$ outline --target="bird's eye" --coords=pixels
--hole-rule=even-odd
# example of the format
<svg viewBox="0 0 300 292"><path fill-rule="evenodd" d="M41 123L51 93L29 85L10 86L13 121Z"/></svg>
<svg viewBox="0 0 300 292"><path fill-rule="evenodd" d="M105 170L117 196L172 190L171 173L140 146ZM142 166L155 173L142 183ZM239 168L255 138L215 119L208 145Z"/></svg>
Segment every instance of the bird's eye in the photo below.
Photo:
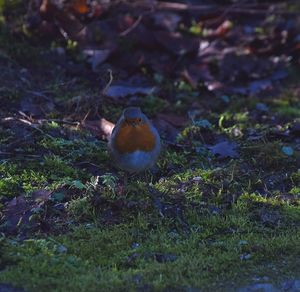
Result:
<svg viewBox="0 0 300 292"><path fill-rule="evenodd" d="M138 122L141 122L143 120L140 118L138 118Z"/></svg>

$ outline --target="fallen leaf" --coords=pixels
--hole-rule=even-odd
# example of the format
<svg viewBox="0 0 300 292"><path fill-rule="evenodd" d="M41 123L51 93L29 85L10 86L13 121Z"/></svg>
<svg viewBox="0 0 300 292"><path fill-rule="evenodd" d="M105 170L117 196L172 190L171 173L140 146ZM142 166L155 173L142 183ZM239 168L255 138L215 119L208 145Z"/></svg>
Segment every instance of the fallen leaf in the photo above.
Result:
<svg viewBox="0 0 300 292"><path fill-rule="evenodd" d="M192 86L196 88L199 82L214 81L215 79L211 73L209 68L208 64L198 63L200 64L196 64L192 63L188 68L183 71L182 75L191 85Z"/></svg>
<svg viewBox="0 0 300 292"><path fill-rule="evenodd" d="M60 33L65 37L75 39L80 31L84 28L84 24L82 24L80 20L74 15L74 11L67 5L63 5L62 1L57 1L43 0L40 5L39 12L41 17L46 20L51 25L53 21L59 29ZM86 0L74 0L74 2L82 2ZM84 11L84 7L85 6L81 5L81 11Z"/></svg>
<svg viewBox="0 0 300 292"><path fill-rule="evenodd" d="M44 202L48 200L49 200L50 197L52 193L52 191L46 190L39 190L32 193L32 199L38 203L39 202Z"/></svg>
<svg viewBox="0 0 300 292"><path fill-rule="evenodd" d="M203 30L205 31L203 33L205 37L223 37L232 29L233 25L232 21L226 20L215 29Z"/></svg>
<svg viewBox="0 0 300 292"><path fill-rule="evenodd" d="M180 127L184 126L187 122L187 117L173 113L160 113L156 116L160 119L162 119L166 121L172 125L176 127Z"/></svg>
<svg viewBox="0 0 300 292"><path fill-rule="evenodd" d="M271 227L275 227L279 225L280 223L280 218L281 220L280 213L276 210L270 210L266 208L262 208L257 211L257 219L266 226Z"/></svg>
<svg viewBox="0 0 300 292"><path fill-rule="evenodd" d="M156 90L156 88L154 87L142 87L127 85L113 85L109 87L106 92L106 96L116 99L119 98L123 98L127 96L139 94L148 95L153 94Z"/></svg>
<svg viewBox="0 0 300 292"><path fill-rule="evenodd" d="M81 127L90 131L96 136L101 137L101 139L108 139L110 136L115 125L116 124L114 124L103 118L99 119L101 120L92 121L86 120L81 123Z"/></svg>
<svg viewBox="0 0 300 292"><path fill-rule="evenodd" d="M111 53L111 50L109 49L87 49L83 50L83 55L87 57L88 61L91 65L92 66L92 70L95 72L98 66L107 60Z"/></svg>
<svg viewBox="0 0 300 292"><path fill-rule="evenodd" d="M72 0L74 1L70 1L69 6L72 11L79 14L84 14L88 13L90 9L88 4L87 2L89 1L85 0Z"/></svg>
<svg viewBox="0 0 300 292"><path fill-rule="evenodd" d="M39 96L38 93L34 93L36 94L32 94L32 96L27 95L21 98L20 105L19 107L21 111L31 116L43 116L43 115L52 111L55 109L55 105L53 101L49 98L45 96L41 93Z"/></svg>
<svg viewBox="0 0 300 292"><path fill-rule="evenodd" d="M237 145L235 142L223 141L224 142L217 143L217 144L212 146L208 146L208 148L212 153L213 154L220 157L221 158L228 158L226 157L234 158L238 158Z"/></svg>
<svg viewBox="0 0 300 292"><path fill-rule="evenodd" d="M194 38L183 36L179 33L159 32L158 31L155 35L157 41L165 48L171 52L176 55L182 56L188 53L194 52L196 53L198 49L199 45L199 41L195 38Z"/></svg>
<svg viewBox="0 0 300 292"><path fill-rule="evenodd" d="M4 218L7 224L6 230L11 233L15 232L19 227L20 225L27 226L29 225L29 219L32 214L30 205L26 200L24 196L17 196L19 197L14 197L11 201L7 203L6 207L4 210Z"/></svg>
<svg viewBox="0 0 300 292"><path fill-rule="evenodd" d="M168 31L173 32L176 30L182 17L175 13L164 11L159 11L155 13L152 16L154 23L154 25L160 28L162 28Z"/></svg>

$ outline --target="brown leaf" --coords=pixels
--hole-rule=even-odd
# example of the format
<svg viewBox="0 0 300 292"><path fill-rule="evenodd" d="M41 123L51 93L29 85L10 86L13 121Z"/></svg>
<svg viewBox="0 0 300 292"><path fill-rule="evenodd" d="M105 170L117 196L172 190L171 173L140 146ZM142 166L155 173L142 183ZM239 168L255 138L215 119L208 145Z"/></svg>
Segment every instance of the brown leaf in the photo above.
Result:
<svg viewBox="0 0 300 292"><path fill-rule="evenodd" d="M78 14L85 14L89 12L90 10L90 8L87 2L87 0L74 0L69 3L70 10Z"/></svg>
<svg viewBox="0 0 300 292"><path fill-rule="evenodd" d="M20 105L19 107L21 111L31 116L43 116L43 115L52 111L55 109L55 104L52 99L37 92L30 92L30 95L23 96L20 100Z"/></svg>
<svg viewBox="0 0 300 292"><path fill-rule="evenodd" d="M199 40L193 38L180 35L182 34L176 33L162 32L158 32L154 35L159 43L168 50L176 55L182 56L188 53L195 52L197 52L199 45Z"/></svg>
<svg viewBox="0 0 300 292"><path fill-rule="evenodd" d="M237 158L239 155L237 151L237 144L234 142L224 141L208 147L212 153L213 154L221 158L225 158L228 157L233 158Z"/></svg>
<svg viewBox="0 0 300 292"><path fill-rule="evenodd" d="M113 85L108 88L106 92L105 91L106 96L110 97L114 99L122 98L131 95L138 95L136 94L148 95L153 93L157 90L156 89L155 87L143 87L129 84L127 85Z"/></svg>
<svg viewBox="0 0 300 292"><path fill-rule="evenodd" d="M41 17L46 20L51 21L55 21L56 25L59 26L60 30L62 34L66 33L69 38L75 39L79 33L84 27L84 26L75 16L68 8L68 7L63 4L62 1L57 1L43 0L39 10ZM81 0L76 0L79 1Z"/></svg>
<svg viewBox="0 0 300 292"><path fill-rule="evenodd" d="M52 193L52 191L46 190L39 190L32 193L32 198L33 198L35 202L39 203L40 202L44 202L48 200L49 200L50 197Z"/></svg>
<svg viewBox="0 0 300 292"><path fill-rule="evenodd" d="M91 65L93 71L96 72L98 66L107 60L110 55L112 51L113 50L108 48L106 49L84 49L83 51L83 55L87 57L88 61Z"/></svg>
<svg viewBox="0 0 300 292"><path fill-rule="evenodd" d="M158 11L152 15L152 17L154 21L154 25L158 27L166 30L172 32L176 30L181 20L181 16L178 15L178 14L166 11Z"/></svg>
<svg viewBox="0 0 300 292"><path fill-rule="evenodd" d="M231 30L232 26L232 22L228 20L225 20L223 23L214 30L208 30L206 34L204 35L207 37L223 37Z"/></svg>
<svg viewBox="0 0 300 292"><path fill-rule="evenodd" d="M178 115L174 113L160 113L157 115L159 119L162 119L167 122L176 127L180 127L184 126L187 122L188 121L187 117Z"/></svg>
<svg viewBox="0 0 300 292"><path fill-rule="evenodd" d="M90 131L96 136L100 136L102 140L103 139L109 139L110 136L115 125L107 120L103 118L99 119L101 120L91 121L82 121L84 122L80 125L85 129L86 129Z"/></svg>
<svg viewBox="0 0 300 292"><path fill-rule="evenodd" d="M29 219L32 214L30 205L26 200L24 196L23 195L21 196L15 197L9 202L8 202L4 211L4 218L5 218L8 225L7 230L10 232L14 232L18 229L21 224L24 225L28 225L29 223Z"/></svg>

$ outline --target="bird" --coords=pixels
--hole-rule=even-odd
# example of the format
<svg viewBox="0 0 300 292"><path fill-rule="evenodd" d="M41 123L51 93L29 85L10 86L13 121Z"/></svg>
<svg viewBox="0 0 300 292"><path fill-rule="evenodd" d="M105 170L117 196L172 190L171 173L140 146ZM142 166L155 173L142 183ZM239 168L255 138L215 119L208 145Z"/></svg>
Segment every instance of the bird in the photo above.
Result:
<svg viewBox="0 0 300 292"><path fill-rule="evenodd" d="M135 174L146 170L152 168L155 164L159 156L161 148L161 142L159 134L156 128L152 124L151 122L139 107L128 107L124 109L118 121L112 131L108 144L110 155L115 165L120 169L130 173L131 174Z"/></svg>

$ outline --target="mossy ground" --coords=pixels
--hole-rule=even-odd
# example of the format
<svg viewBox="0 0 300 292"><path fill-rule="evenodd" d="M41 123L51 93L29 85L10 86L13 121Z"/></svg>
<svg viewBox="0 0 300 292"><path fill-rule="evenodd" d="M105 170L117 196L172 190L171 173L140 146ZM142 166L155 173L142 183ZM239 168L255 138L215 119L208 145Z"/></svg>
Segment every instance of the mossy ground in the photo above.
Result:
<svg viewBox="0 0 300 292"><path fill-rule="evenodd" d="M182 115L195 98L209 109L198 118L209 120L211 127L205 128L201 122L191 121L181 132L177 146L165 144L159 161L157 173L131 178L124 188L123 173L114 169L110 162L105 143L79 127L61 122L66 112L83 118L88 110L95 107L86 97L91 96L94 88L87 79L75 81L56 68L46 68L41 52L49 52L44 48L34 49L23 39L18 38L3 30L0 37L3 42L13 39L13 48L4 46L0 51L0 67L7 68L0 91L2 121L0 128L1 159L0 164L0 215L5 219L5 205L15 197L21 195L30 200L38 190L51 191L51 197L42 205L33 204L28 226L23 227L21 222L13 229L7 229L7 222L2 221L0 243L0 283L9 283L33 291L121 291L140 290L189 291L193 288L215 291L230 290L254 282L267 281L279 285L285 280L300 277L300 263L298 258L300 251L300 190L299 147L292 136L284 136L284 131L300 119L299 101L292 89L275 98L266 98L262 101L268 110L257 109L257 103L262 102L260 98L232 97L227 103L211 98L210 105L189 87L166 81L166 88L173 87L177 101L174 111ZM54 101L67 111L50 111L38 127L34 124L29 125L17 119L16 109L26 90L32 90L35 86L50 91ZM238 144L238 158L216 158L202 146L217 136L225 136ZM123 108L106 99L97 108L107 119L116 121ZM153 116L168 104L156 96L144 97L145 111ZM34 56L35 63L30 62L32 75L27 81L16 79L21 70ZM44 78L33 71L46 70L52 78ZM293 154L282 150L287 146L293 148Z"/></svg>

